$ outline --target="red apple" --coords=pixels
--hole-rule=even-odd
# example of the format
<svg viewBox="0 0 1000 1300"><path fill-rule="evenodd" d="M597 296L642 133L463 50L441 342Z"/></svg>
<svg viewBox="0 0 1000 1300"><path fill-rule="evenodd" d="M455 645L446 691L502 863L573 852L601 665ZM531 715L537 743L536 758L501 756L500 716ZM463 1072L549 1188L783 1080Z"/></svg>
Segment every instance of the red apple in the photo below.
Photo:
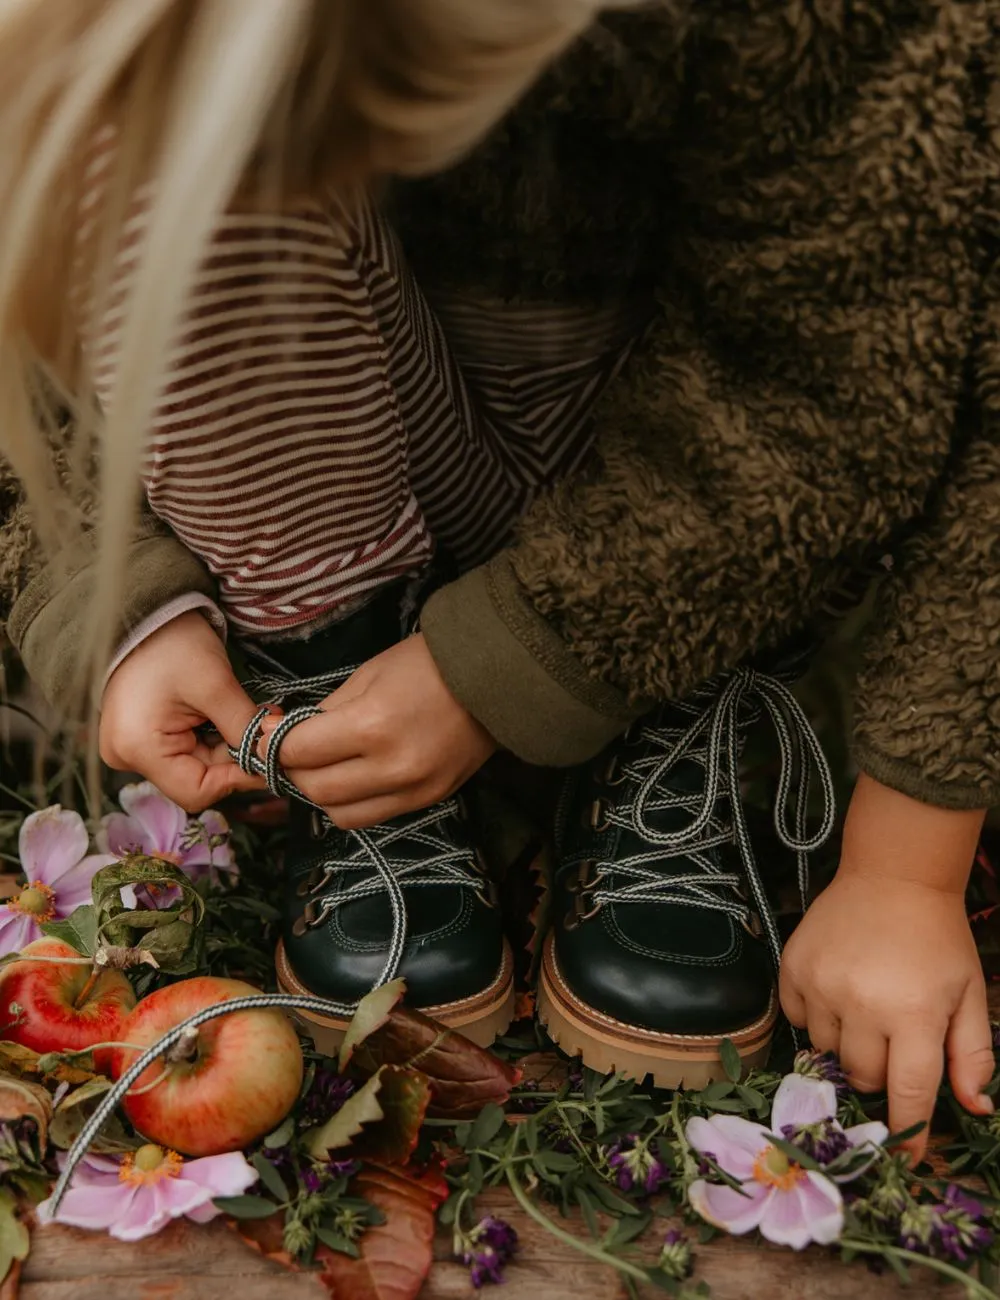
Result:
<svg viewBox="0 0 1000 1300"><path fill-rule="evenodd" d="M64 941L43 937L25 946L21 958L0 970L0 1037L42 1053L80 1051L102 1042L121 1041L121 1025L137 1003L132 987L124 974L110 970L96 970L90 962L80 962L80 954ZM110 1058L104 1053L97 1053L99 1069ZM31 958L69 958L73 961L35 960Z"/></svg>
<svg viewBox="0 0 1000 1300"><path fill-rule="evenodd" d="M154 1142L187 1155L201 1157L240 1150L278 1126L297 1100L305 1067L297 1034L280 1009L253 1009L220 1016L201 1027L190 1043L182 1044L148 1068L134 1084L122 1106L136 1130ZM172 1028L202 1009L231 999L258 994L259 990L238 981L212 977L195 977L158 990L141 1001L122 1026L120 1037L131 1045L151 1046ZM112 1070L116 1080L139 1057L136 1051L122 1048L113 1053Z"/></svg>

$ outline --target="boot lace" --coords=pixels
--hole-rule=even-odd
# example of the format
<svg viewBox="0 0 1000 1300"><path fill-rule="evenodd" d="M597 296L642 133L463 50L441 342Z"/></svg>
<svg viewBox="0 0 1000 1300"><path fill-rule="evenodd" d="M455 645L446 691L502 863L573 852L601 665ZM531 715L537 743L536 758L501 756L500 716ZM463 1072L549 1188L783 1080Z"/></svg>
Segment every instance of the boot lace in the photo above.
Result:
<svg viewBox="0 0 1000 1300"><path fill-rule="evenodd" d="M802 909L807 907L809 887L808 855L821 846L834 830L836 808L833 780L822 747L796 698L780 679L745 667L642 723L635 740L643 742L643 754L622 763L612 782L622 786L622 797L613 802L596 801L591 815L594 829L619 826L652 846L649 850L596 863L594 879L581 885L592 905L585 918L611 902L686 905L720 911L747 925L758 915L776 971L780 962L782 941L757 865L741 796L738 759L747 724L765 713L774 726L781 752L774 825L779 841L795 856ZM705 774L699 791L687 792L669 786L669 774L683 759L697 765ZM819 828L810 835L807 822L813 775L818 776L822 811ZM690 817L678 830L664 830L654 822L655 815L681 810ZM713 850L735 844L741 870L725 871ZM686 858L694 870L669 874L663 871L664 858ZM753 903L743 895L743 881L749 885Z"/></svg>

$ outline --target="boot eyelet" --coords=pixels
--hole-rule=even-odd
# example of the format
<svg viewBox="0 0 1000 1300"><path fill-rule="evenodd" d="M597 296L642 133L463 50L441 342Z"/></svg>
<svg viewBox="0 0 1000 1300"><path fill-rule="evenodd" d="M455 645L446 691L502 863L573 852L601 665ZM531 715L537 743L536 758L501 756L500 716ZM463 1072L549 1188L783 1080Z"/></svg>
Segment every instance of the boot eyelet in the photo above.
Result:
<svg viewBox="0 0 1000 1300"><path fill-rule="evenodd" d="M759 940L764 937L764 931L762 923L756 912L752 912L748 918L741 919L741 924L746 931L755 939Z"/></svg>
<svg viewBox="0 0 1000 1300"><path fill-rule="evenodd" d="M596 916L601 910L604 904L599 901L595 902L590 891L585 891L576 894L573 906L567 915L563 927L568 930L576 930L580 925Z"/></svg>
<svg viewBox="0 0 1000 1300"><path fill-rule="evenodd" d="M299 884L296 890L297 897L304 898L310 896L326 885L331 875L330 868L322 863L318 863L313 866L308 875Z"/></svg>
<svg viewBox="0 0 1000 1300"><path fill-rule="evenodd" d="M602 782L606 787L614 788L622 785L628 779L622 763L620 754L613 753L601 778Z"/></svg>
<svg viewBox="0 0 1000 1300"><path fill-rule="evenodd" d="M589 891L597 883L597 876L592 877L591 870L596 868L596 861L588 858L579 864L576 875L566 886L568 892L573 895Z"/></svg>
<svg viewBox="0 0 1000 1300"><path fill-rule="evenodd" d="M630 747L635 747L642 743L644 726L644 720L638 719L629 725L623 735L624 744Z"/></svg>
<svg viewBox="0 0 1000 1300"><path fill-rule="evenodd" d="M301 915L293 924L292 931L294 936L301 938L310 930L314 929L324 923L330 914L331 908L325 904L321 904L319 900L312 900L306 904Z"/></svg>
<svg viewBox="0 0 1000 1300"><path fill-rule="evenodd" d="M327 828L324 822L323 814L317 809L312 809L310 817L310 836L314 841L324 839L327 833Z"/></svg>
<svg viewBox="0 0 1000 1300"><path fill-rule="evenodd" d="M608 817L608 810L603 800L598 798L584 814L584 826L598 834L610 830L611 823Z"/></svg>
<svg viewBox="0 0 1000 1300"><path fill-rule="evenodd" d="M476 890L476 898L486 906L492 909L496 909L499 905L500 901L499 888L495 881L488 879Z"/></svg>

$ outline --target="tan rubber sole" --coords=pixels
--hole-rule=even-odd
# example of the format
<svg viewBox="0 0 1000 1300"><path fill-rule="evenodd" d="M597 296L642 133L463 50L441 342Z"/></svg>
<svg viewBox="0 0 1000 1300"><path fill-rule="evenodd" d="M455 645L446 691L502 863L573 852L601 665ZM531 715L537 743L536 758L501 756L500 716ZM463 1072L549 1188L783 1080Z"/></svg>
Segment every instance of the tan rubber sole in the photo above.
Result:
<svg viewBox="0 0 1000 1300"><path fill-rule="evenodd" d="M570 1056L581 1056L585 1065L603 1074L618 1072L640 1081L650 1075L656 1086L669 1089L684 1087L696 1090L725 1075L719 1055L720 1038L716 1037L671 1035L630 1026L600 1012L577 999L561 977L555 957L553 935L546 940L537 996L537 1015L555 1042ZM776 996L760 1021L728 1036L747 1068L766 1065L778 1012Z"/></svg>
<svg viewBox="0 0 1000 1300"><path fill-rule="evenodd" d="M490 986L474 997L438 1006L419 1008L422 1012L463 1035L479 1046L488 1047L508 1029L513 1019L515 1000L513 956L505 940L502 963L496 978ZM295 1011L290 1014L314 1041L318 1050L326 1055L336 1055L349 1023L346 1019L327 1017L304 1011ZM279 942L276 957L278 984L283 992L307 996L312 994L298 979L288 963L283 944Z"/></svg>

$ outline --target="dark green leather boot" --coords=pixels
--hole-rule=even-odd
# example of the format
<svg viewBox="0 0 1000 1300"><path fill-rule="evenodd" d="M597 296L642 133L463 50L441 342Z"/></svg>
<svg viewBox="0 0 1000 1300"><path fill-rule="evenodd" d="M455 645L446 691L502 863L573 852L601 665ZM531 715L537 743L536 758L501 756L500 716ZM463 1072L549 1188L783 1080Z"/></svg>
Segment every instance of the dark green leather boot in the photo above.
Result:
<svg viewBox="0 0 1000 1300"><path fill-rule="evenodd" d="M660 1087L699 1087L722 1074L719 1045L728 1036L748 1067L765 1062L778 1012L775 980L781 941L754 860L740 800L738 762L747 727L765 711L774 721L781 742L783 771L776 824L781 841L800 856L800 880L805 890L805 854L826 839L834 823L833 792L826 760L802 710L780 680L745 669L706 686L683 704L662 707L632 728L592 763L569 774L558 812L552 931L546 940L538 990L539 1016L561 1048L602 1072L617 1070L640 1079L650 1074ZM827 807L819 834L807 839L804 823L810 765L819 772ZM785 806L793 771L801 778L792 828L787 827Z"/></svg>
<svg viewBox="0 0 1000 1300"><path fill-rule="evenodd" d="M454 797L427 810L403 816L366 832L341 831L320 810L293 796L285 866L283 935L277 954L278 981L284 992L314 994L341 1004L354 1003L376 985L398 975L407 980L407 1001L486 1046L507 1029L512 1016L514 997L512 957L504 937L495 886L480 855L461 797ZM359 665L400 640L412 627L415 602L411 585L396 584L345 621L306 641L246 648L262 693L279 701L290 722L299 707L304 717ZM343 1019L303 1013L302 1018L322 1051L334 1051L347 1025ZM252 766L254 739L245 738L244 766ZM284 788L280 768L270 772L271 788Z"/></svg>

